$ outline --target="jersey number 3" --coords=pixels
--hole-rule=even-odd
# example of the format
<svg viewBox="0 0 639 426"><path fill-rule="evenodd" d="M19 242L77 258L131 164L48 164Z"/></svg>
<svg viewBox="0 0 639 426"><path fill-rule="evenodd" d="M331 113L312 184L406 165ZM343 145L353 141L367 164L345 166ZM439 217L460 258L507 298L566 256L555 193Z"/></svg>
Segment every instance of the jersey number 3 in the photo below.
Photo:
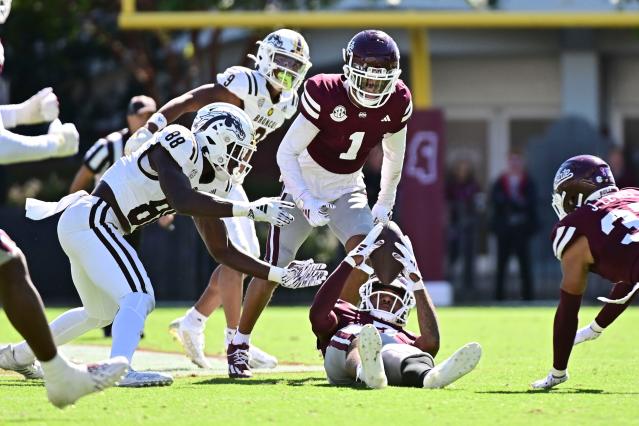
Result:
<svg viewBox="0 0 639 426"><path fill-rule="evenodd" d="M350 135L349 139L351 143L347 151L339 155L339 158L343 160L355 160L360 149L364 138L365 132L356 132Z"/></svg>
<svg viewBox="0 0 639 426"><path fill-rule="evenodd" d="M639 218L636 213L639 213L639 202L635 202L627 205L627 208L620 208L610 211L601 221L601 230L607 235L611 233L615 227L615 223L618 219L622 219L621 224L629 230L620 243L626 245L632 243L639 242Z"/></svg>

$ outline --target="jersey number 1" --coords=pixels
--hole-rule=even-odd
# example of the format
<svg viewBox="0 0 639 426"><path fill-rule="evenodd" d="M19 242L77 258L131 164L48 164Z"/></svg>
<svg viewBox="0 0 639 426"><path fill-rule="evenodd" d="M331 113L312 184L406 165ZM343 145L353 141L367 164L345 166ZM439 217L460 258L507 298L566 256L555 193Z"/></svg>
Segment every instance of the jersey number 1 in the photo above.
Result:
<svg viewBox="0 0 639 426"><path fill-rule="evenodd" d="M349 138L351 144L346 152L340 154L339 158L343 160L355 160L360 149L364 138L365 132L356 132L351 134Z"/></svg>

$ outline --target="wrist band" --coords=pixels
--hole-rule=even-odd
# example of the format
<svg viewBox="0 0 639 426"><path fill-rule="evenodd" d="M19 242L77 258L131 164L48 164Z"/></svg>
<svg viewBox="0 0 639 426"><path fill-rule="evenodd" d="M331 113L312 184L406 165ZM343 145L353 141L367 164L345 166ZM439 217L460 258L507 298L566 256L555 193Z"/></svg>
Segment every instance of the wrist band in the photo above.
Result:
<svg viewBox="0 0 639 426"><path fill-rule="evenodd" d="M151 123L155 125L157 127L157 131L164 129L167 125L167 120L163 114L158 112L156 112L151 116L147 122L147 123Z"/></svg>
<svg viewBox="0 0 639 426"><path fill-rule="evenodd" d="M279 267L275 266L271 266L269 270L268 277L268 281L275 282L279 284L282 283L283 277L285 272L284 268Z"/></svg>

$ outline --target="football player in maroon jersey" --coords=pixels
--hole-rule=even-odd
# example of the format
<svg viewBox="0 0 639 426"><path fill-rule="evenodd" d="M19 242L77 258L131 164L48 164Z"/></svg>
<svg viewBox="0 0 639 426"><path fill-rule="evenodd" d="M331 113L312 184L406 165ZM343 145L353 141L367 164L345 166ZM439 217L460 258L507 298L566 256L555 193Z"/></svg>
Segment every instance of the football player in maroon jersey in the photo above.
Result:
<svg viewBox="0 0 639 426"><path fill-rule="evenodd" d="M390 217L395 200L396 189L401 176L406 140L406 124L412 113L411 92L400 79L399 50L394 40L383 31L366 30L354 35L344 52L344 74L319 74L306 81L301 99L301 110L279 146L277 160L284 185L282 198L296 203L299 208L294 210L295 221L285 229L272 228L268 239L265 259L276 266L286 264L294 259L299 248L310 234L313 228L327 225L349 252L360 243L376 222L386 223ZM268 303L276 285L265 280L254 280L250 283L245 297L238 330L227 350L230 378L250 377L250 370L243 361L248 353L250 334L261 313ZM371 149L381 143L384 151L380 192L376 203L372 209L368 206L362 168ZM359 288L367 276L359 271L354 271L344 287L343 299L353 303L357 302Z"/></svg>
<svg viewBox="0 0 639 426"><path fill-rule="evenodd" d="M382 251L383 256L392 256L403 265L403 271L388 284L384 284L374 275L360 288L361 304L357 307L339 297L351 271L355 268L362 268L371 253L386 244L383 235L377 239L384 225L378 223L361 243L351 251L316 294L310 313L310 320L317 339L317 346L324 357L324 365L329 383L336 385L350 385L359 380L371 388L381 388L387 385L432 388L444 387L471 371L478 364L482 350L478 343L467 344L438 366L434 366L433 358L439 350L439 333L437 320L433 304L421 279L410 241L393 222L389 222L385 234L394 233L400 237L391 250ZM416 335L404 329L410 310L416 305L421 336ZM373 270L378 275L389 260L378 257L371 258Z"/></svg>
<svg viewBox="0 0 639 426"><path fill-rule="evenodd" d="M561 284L559 304L554 318L553 367L547 376L531 384L534 389L549 389L568 380L567 365L573 345L594 338L608 325L614 321L629 304L639 284L631 285L639 281L639 271L637 260L639 256L639 190L632 188L618 189L609 166L600 158L589 155L580 155L566 160L559 168L554 179L552 205L560 219L552 231L552 243L554 254L561 263L563 277ZM587 276L590 271L616 283L607 298L598 298L608 304L602 308L594 322L577 333L579 307L587 285Z"/></svg>

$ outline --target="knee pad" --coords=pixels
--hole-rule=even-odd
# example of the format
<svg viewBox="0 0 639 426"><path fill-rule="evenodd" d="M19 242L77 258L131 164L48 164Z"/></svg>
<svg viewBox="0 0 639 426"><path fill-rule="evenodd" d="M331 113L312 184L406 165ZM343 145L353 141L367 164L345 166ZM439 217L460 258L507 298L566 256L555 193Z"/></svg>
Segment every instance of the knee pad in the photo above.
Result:
<svg viewBox="0 0 639 426"><path fill-rule="evenodd" d="M154 297L146 293L136 292L132 292L120 298L119 302L120 310L128 308L140 314L144 318L153 310L155 306L155 302Z"/></svg>
<svg viewBox="0 0 639 426"><path fill-rule="evenodd" d="M401 366L401 378L402 386L417 387L423 387L423 380L426 375L434 366L434 361L431 355L424 353L412 355L403 360Z"/></svg>

